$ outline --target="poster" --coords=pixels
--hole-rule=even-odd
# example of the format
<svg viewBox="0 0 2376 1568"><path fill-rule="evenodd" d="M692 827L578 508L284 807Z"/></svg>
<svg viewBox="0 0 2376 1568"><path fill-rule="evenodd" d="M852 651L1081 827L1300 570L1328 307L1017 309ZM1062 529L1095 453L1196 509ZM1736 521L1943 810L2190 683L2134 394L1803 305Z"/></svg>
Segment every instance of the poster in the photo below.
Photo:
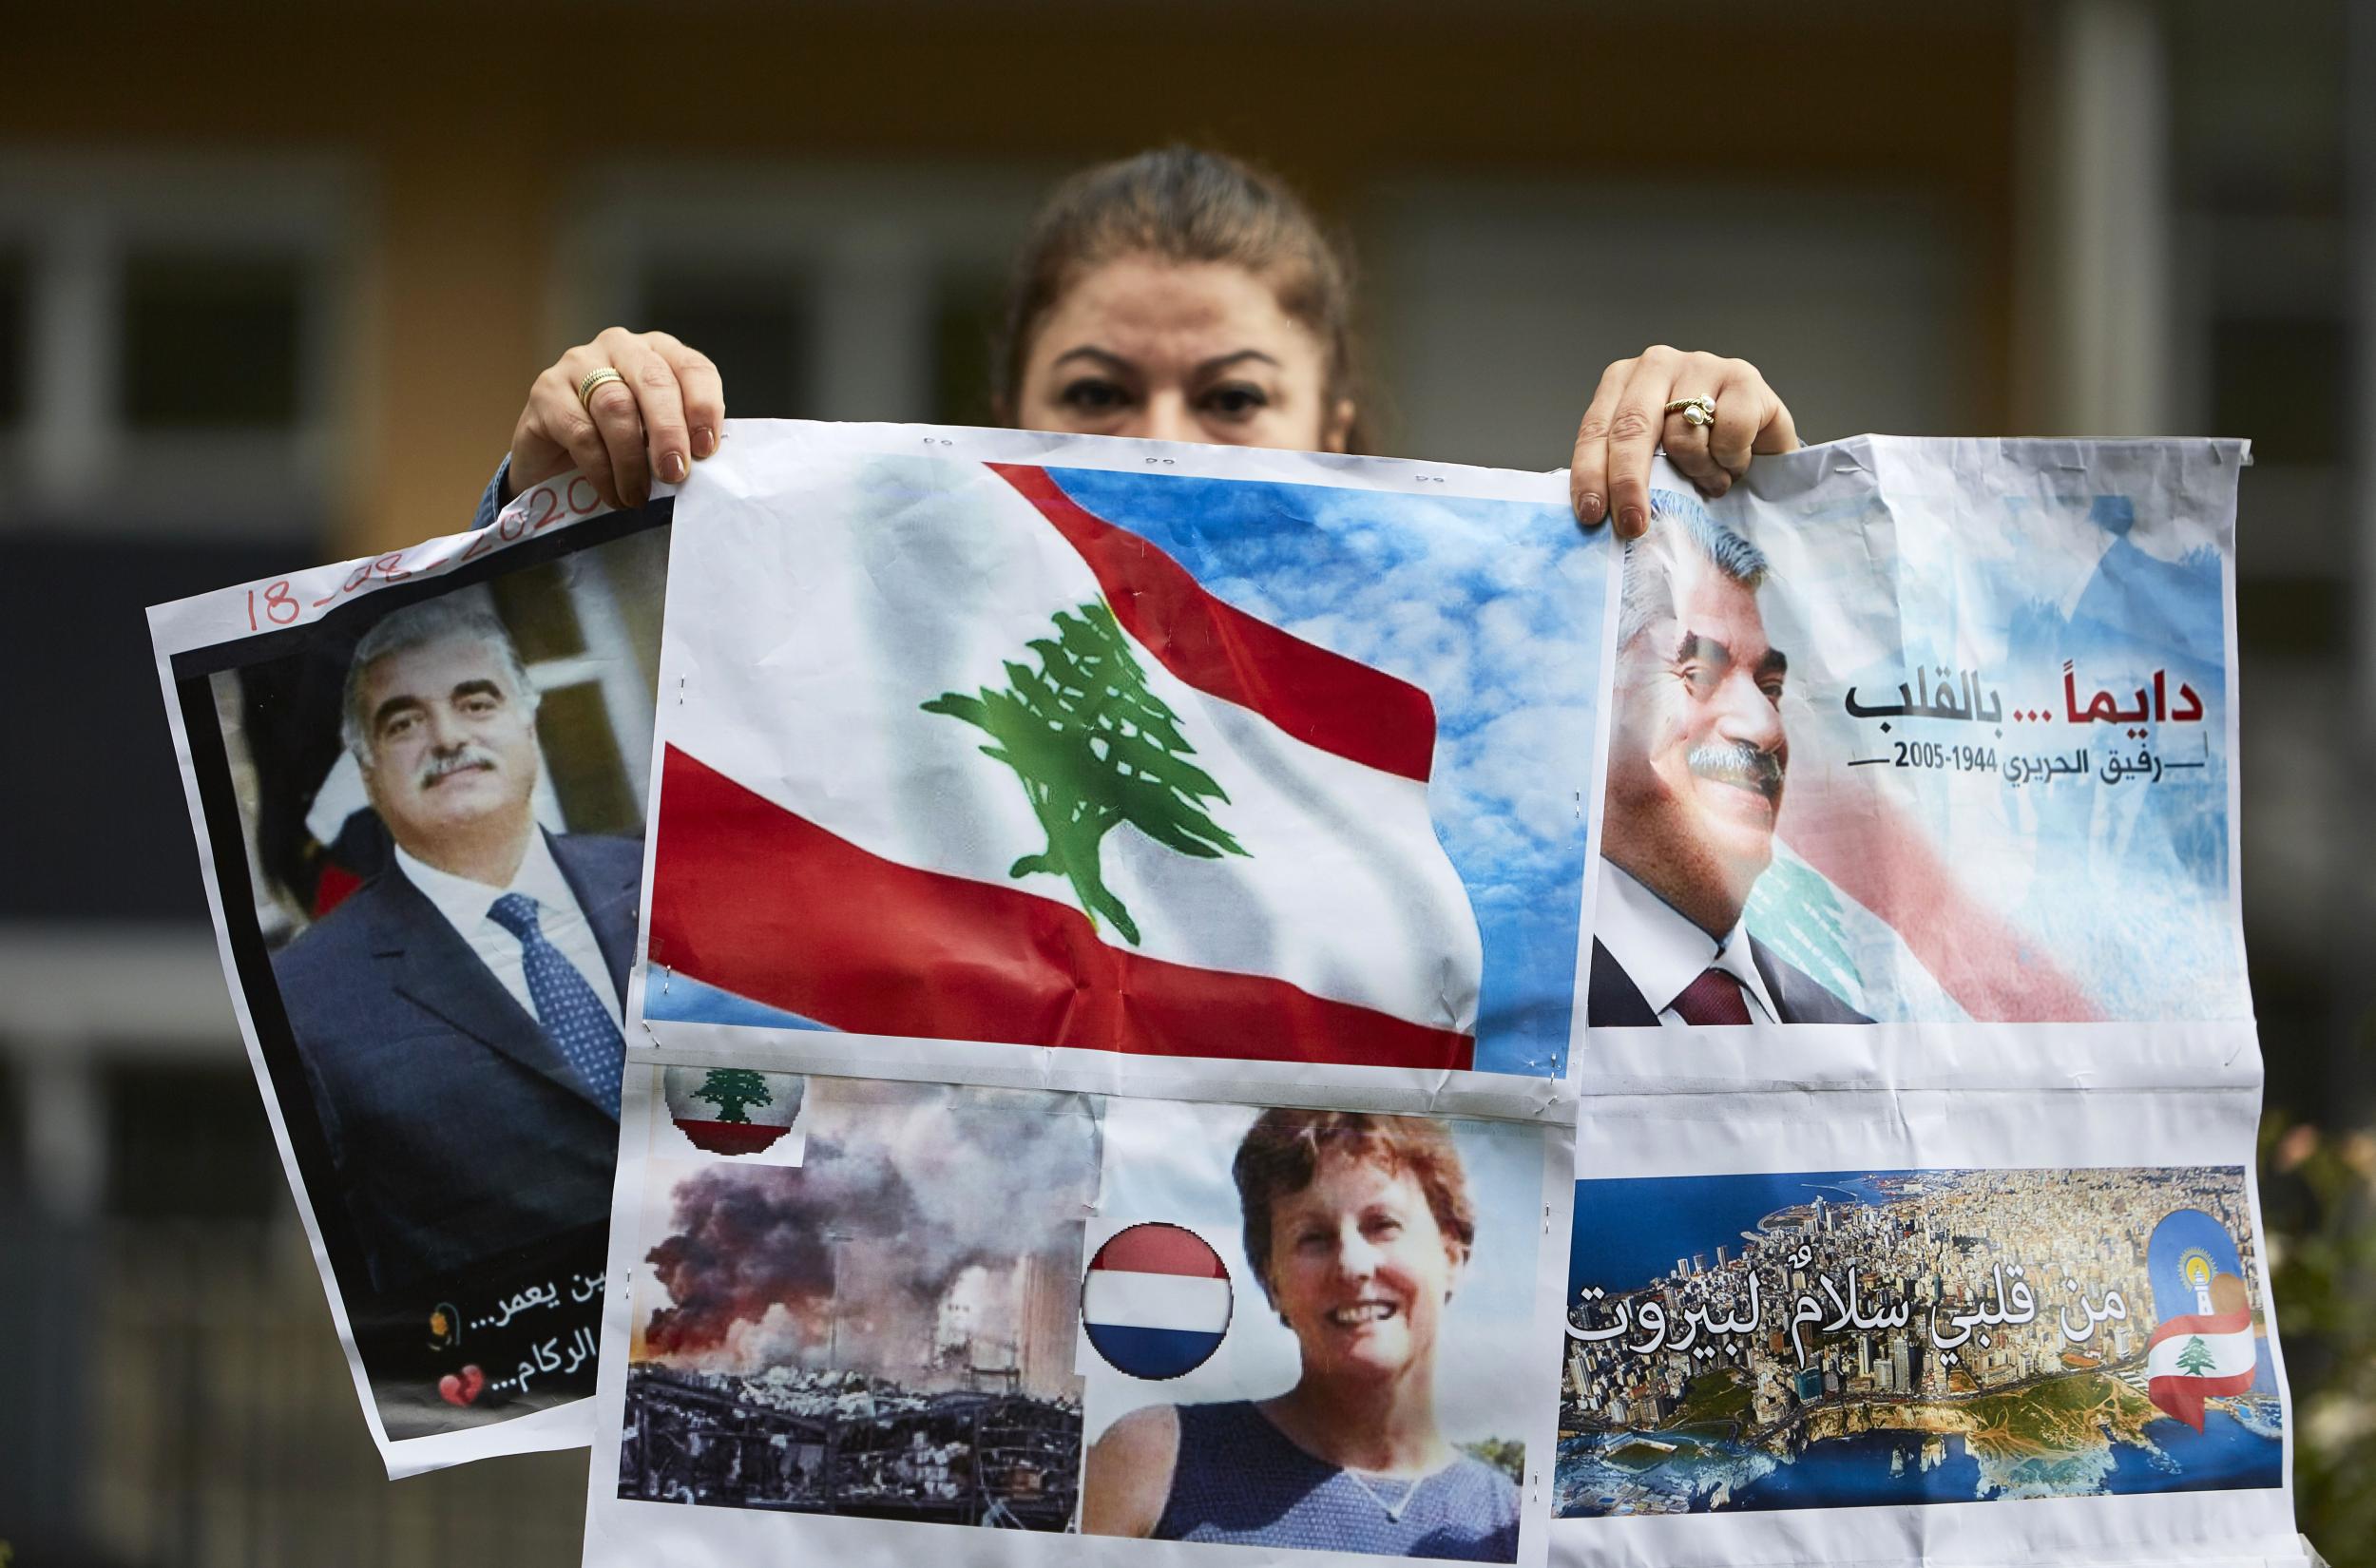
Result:
<svg viewBox="0 0 2376 1568"><path fill-rule="evenodd" d="M284 585L288 625L239 625L252 589L158 612L158 641L241 1016L391 1467L565 1441L590 1441L588 1563L829 1554L857 1561L1483 1561L1608 1565L2302 1561L2290 1529L2290 1407L2251 1170L2261 1072L2237 924L2233 509L2241 444L1854 440L1769 459L1716 502L1659 469L1651 535L1623 548L1568 517L1562 476L1010 432L752 423L651 515L569 518L566 488L484 537ZM447 698L541 692L524 803L565 872L588 778L626 777L622 884L642 902L625 954L586 923L605 970L520 947L521 973L585 982L546 1030L565 1068L625 969L615 1080L583 1074L617 1156L544 1158L539 1179L601 1179L587 1219L456 1264L469 1289L425 1304L391 1282L354 1190L404 1172L396 1143L341 1170L288 979L372 873L317 849L320 875L291 882L270 803L294 798L317 846L337 839L339 738L289 696L309 664L380 702L371 628L420 613L510 619L536 572L565 599L603 580L617 616L557 662L446 676ZM609 753L564 746L544 717L571 678L617 684ZM468 1247L477 1205L456 1200L422 1234ZM394 1104L427 1075L408 1060L375 1093Z"/></svg>
<svg viewBox="0 0 2376 1568"><path fill-rule="evenodd" d="M1570 1243L1551 1560L1680 1568L1835 1561L2292 1561L2287 1397L2252 1178L2261 1069L2243 970L2236 899L2232 561L2237 444L1858 440L1791 455L1715 503L1662 488L1649 543L1630 548L1619 623Z"/></svg>
<svg viewBox="0 0 2376 1568"><path fill-rule="evenodd" d="M2287 1483L2290 1433L2280 1343L2266 1289L2255 1184L2256 1085L2189 1088L1831 1090L1804 1094L1612 1097L1586 1104L1570 1237L1552 1560L1590 1564L1759 1565L1821 1560L2299 1561Z"/></svg>
<svg viewBox="0 0 2376 1568"><path fill-rule="evenodd" d="M524 494L488 530L157 607L151 628L236 1012L374 1441L393 1476L489 1455L584 1443L617 1133L616 1101L626 975L635 950L661 602L667 559L666 511L601 513L587 485L561 482Z"/></svg>
<svg viewBox="0 0 2376 1568"><path fill-rule="evenodd" d="M1588 1012L1595 1028L1744 1024L2174 1023L2250 1018L2234 879L2230 540L2240 444L1913 442L1868 438L1790 458L1714 505L1680 488L1654 494L1650 533L1629 548L1613 669L1612 722Z"/></svg>
<svg viewBox="0 0 2376 1568"><path fill-rule="evenodd" d="M588 1514L588 1562L647 1561L655 1545L722 1560L799 1543L857 1561L910 1561L927 1526L951 1552L1003 1555L1016 1531L1071 1555L1177 1550L1209 1563L1390 1557L1501 1562L1542 1559L1541 1517L1521 1500L1552 1443L1541 1388L1557 1362L1558 1238L1542 1217L1563 1210L1574 1152L1564 1124L1174 1100L788 1073L762 1039L734 1052L641 1052L629 1074L612 1269L602 1392ZM1393 1422L1332 1401L1351 1389L1393 1392Z"/></svg>
<svg viewBox="0 0 2376 1568"><path fill-rule="evenodd" d="M815 1031L893 1040L949 1042L923 1058L965 1077L1050 1047L1081 1083L1274 1085L1437 1080L1524 1104L1566 1072L1592 836L1598 685L1614 575L1609 539L1579 530L1552 476L996 432L757 424L704 468L685 495L663 659L643 1018L668 1041L692 1024Z"/></svg>

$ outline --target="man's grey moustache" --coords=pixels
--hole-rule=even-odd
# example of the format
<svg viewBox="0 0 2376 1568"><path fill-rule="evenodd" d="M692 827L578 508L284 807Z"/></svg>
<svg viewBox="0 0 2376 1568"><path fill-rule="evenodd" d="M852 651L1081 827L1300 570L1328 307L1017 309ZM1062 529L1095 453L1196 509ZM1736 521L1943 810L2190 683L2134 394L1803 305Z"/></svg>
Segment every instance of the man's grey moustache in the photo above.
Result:
<svg viewBox="0 0 2376 1568"><path fill-rule="evenodd" d="M1755 789L1771 801L1778 800L1784 783L1785 764L1780 754L1743 743L1708 745L1694 750L1687 755L1687 765L1696 775L1715 781Z"/></svg>
<svg viewBox="0 0 2376 1568"><path fill-rule="evenodd" d="M421 773L419 782L421 788L432 787L453 773L471 769L495 770L499 765L493 754L472 746L449 756L434 758Z"/></svg>

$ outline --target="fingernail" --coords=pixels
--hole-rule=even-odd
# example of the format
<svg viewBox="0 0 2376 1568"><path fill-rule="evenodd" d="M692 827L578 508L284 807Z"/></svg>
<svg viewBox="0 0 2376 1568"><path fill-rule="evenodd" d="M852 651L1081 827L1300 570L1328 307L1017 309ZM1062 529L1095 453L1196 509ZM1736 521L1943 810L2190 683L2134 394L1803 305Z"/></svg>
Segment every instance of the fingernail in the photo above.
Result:
<svg viewBox="0 0 2376 1568"><path fill-rule="evenodd" d="M1620 534L1629 539L1638 537L1646 530L1646 518L1642 509L1637 506L1627 506L1620 514L1619 530Z"/></svg>
<svg viewBox="0 0 2376 1568"><path fill-rule="evenodd" d="M706 458L714 453L717 449L717 434L710 427L698 427L693 432L692 439L694 454L697 459Z"/></svg>
<svg viewBox="0 0 2376 1568"><path fill-rule="evenodd" d="M1580 498L1579 506L1581 518L1588 524L1601 522L1605 516L1605 504L1602 497L1596 493L1587 492Z"/></svg>
<svg viewBox="0 0 2376 1568"><path fill-rule="evenodd" d="M671 451L663 455L661 466L663 475L670 484L683 483L689 468L685 456L681 452Z"/></svg>

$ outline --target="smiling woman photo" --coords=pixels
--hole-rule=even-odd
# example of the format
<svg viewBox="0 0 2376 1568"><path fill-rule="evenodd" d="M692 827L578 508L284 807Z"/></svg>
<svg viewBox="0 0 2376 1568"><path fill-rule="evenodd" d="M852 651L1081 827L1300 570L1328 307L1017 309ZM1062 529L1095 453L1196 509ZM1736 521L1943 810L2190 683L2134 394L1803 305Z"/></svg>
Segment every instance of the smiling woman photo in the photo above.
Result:
<svg viewBox="0 0 2376 1568"><path fill-rule="evenodd" d="M1269 1304L1297 1340L1300 1372L1293 1387L1267 1399L1145 1406L1118 1419L1092 1446L1083 1482L1083 1533L1488 1561L1515 1560L1519 1493L1505 1474L1454 1447L1438 1425L1434 1384L1441 1321L1469 1265L1477 1220L1451 1134L1434 1119L1278 1108L1261 1115L1242 1140L1232 1167L1243 1212L1245 1249Z"/></svg>

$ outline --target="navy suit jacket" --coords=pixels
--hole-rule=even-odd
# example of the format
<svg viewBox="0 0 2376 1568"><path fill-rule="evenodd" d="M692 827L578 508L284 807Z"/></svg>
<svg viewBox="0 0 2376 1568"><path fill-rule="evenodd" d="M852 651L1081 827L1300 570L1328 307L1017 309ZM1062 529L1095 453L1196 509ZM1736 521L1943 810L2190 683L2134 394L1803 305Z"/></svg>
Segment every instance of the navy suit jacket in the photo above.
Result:
<svg viewBox="0 0 2376 1568"><path fill-rule="evenodd" d="M608 1215L617 1143L617 1119L592 1096L544 1030L432 904L393 865L285 947L273 961L282 1000L374 1291L386 1291L534 1245ZM621 996L631 954L643 848L633 839L546 835L556 863L581 904Z"/></svg>
<svg viewBox="0 0 2376 1568"><path fill-rule="evenodd" d="M1781 1023L1868 1024L1874 1021L1857 1012L1815 979L1778 956L1750 936L1751 954ZM1634 982L1605 947L1596 937L1588 984L1587 1024L1600 1027L1659 1026L1658 1017Z"/></svg>

